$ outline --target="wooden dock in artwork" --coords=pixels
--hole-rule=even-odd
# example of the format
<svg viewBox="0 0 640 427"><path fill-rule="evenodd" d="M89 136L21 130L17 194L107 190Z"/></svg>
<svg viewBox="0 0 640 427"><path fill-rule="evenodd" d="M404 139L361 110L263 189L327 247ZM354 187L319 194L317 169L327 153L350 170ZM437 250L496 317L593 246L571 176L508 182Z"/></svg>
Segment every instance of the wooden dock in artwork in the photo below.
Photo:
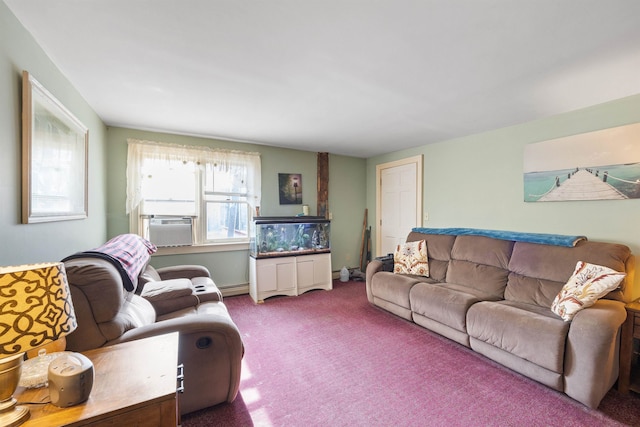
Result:
<svg viewBox="0 0 640 427"><path fill-rule="evenodd" d="M612 186L586 170L579 170L569 178L551 190L537 201L549 201L580 200L627 199L628 197L623 194Z"/></svg>

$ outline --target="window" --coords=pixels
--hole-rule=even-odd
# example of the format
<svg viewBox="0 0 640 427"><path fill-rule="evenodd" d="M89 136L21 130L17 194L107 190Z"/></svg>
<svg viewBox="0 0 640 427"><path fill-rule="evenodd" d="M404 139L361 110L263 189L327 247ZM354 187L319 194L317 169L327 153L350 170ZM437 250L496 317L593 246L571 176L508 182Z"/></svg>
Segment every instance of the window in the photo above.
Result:
<svg viewBox="0 0 640 427"><path fill-rule="evenodd" d="M222 164L215 163L206 165L204 169L205 174L204 197L204 216L207 220L206 235L207 242L228 239L248 239L248 225L250 218L247 200L249 191L247 186L246 167L237 167L225 168Z"/></svg>
<svg viewBox="0 0 640 427"><path fill-rule="evenodd" d="M200 245L225 242L248 242L250 221L260 202L260 155L255 153L215 149L206 147L178 145L128 139L127 180L127 212L130 216L131 232L136 233L154 242L153 235L164 245L183 244ZM178 242L168 233L183 233ZM184 233L192 239L184 240ZM163 225L159 228L152 229L154 225ZM166 235L160 236L161 231Z"/></svg>

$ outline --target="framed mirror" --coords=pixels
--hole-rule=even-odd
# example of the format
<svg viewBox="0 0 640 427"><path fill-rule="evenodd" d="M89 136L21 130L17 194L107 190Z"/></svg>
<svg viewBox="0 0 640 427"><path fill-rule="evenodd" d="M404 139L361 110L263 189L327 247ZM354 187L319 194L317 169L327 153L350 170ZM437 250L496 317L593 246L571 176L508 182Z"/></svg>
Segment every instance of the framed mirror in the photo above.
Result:
<svg viewBox="0 0 640 427"><path fill-rule="evenodd" d="M22 140L22 222L26 224L51 221L83 219L87 217L88 145L88 129L27 71L23 71Z"/></svg>

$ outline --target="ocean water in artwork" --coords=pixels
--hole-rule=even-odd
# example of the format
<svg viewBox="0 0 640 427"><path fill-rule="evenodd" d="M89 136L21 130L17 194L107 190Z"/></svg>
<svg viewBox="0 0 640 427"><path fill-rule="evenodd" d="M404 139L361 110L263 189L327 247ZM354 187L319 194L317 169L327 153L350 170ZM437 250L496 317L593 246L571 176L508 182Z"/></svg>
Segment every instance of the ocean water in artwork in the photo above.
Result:
<svg viewBox="0 0 640 427"><path fill-rule="evenodd" d="M640 163L631 163L627 164L605 165L585 168L581 167L578 169L589 169L592 174L602 179L606 176L606 182L628 198L640 198ZM549 171L532 172L524 174L524 202L535 202L568 179L578 168Z"/></svg>

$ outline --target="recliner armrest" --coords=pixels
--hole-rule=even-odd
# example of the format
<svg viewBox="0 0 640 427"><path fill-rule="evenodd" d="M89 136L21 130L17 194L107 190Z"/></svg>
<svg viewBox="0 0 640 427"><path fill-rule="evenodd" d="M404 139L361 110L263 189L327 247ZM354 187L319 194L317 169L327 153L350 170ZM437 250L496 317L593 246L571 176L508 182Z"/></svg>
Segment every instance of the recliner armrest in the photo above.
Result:
<svg viewBox="0 0 640 427"><path fill-rule="evenodd" d="M179 265L175 266L171 266L167 267L156 268L157 273L159 274L162 280L176 279L181 278L187 278L191 279L197 277L211 277L210 271L206 267L199 265Z"/></svg>
<svg viewBox="0 0 640 427"><path fill-rule="evenodd" d="M379 272L384 271L383 269L384 265L382 261L374 259L367 265L365 275L366 273L365 280L365 285L367 297L369 302L373 303L373 295L371 289L371 285L372 279L375 274Z"/></svg>
<svg viewBox="0 0 640 427"><path fill-rule="evenodd" d="M179 363L184 364L185 390L179 397L181 415L226 401L231 403L238 393L241 371L241 361L244 354L244 347L240 333L229 315L225 305L220 302L207 302L191 310L185 310L185 314L181 315L128 331L117 340L111 341L109 345L172 332L179 332ZM151 351L148 358L153 358Z"/></svg>
<svg viewBox="0 0 640 427"><path fill-rule="evenodd" d="M627 317L623 302L601 299L592 306L578 312L571 322L566 343L564 373L566 394L592 408L596 408L605 394L614 383L617 378L619 365L618 347L619 343L621 326ZM596 390L594 385L599 385L600 389ZM587 377L585 373L590 373L591 377ZM594 384L590 388L585 384Z"/></svg>
<svg viewBox="0 0 640 427"><path fill-rule="evenodd" d="M110 345L159 335L174 332L178 332L182 334L205 333L218 333L233 338L241 340L239 330L229 315L223 303L219 302L208 302L209 306L206 315L199 315L195 313L158 321L155 323L129 330L120 337L107 343ZM215 309L211 309L212 304L216 305Z"/></svg>

